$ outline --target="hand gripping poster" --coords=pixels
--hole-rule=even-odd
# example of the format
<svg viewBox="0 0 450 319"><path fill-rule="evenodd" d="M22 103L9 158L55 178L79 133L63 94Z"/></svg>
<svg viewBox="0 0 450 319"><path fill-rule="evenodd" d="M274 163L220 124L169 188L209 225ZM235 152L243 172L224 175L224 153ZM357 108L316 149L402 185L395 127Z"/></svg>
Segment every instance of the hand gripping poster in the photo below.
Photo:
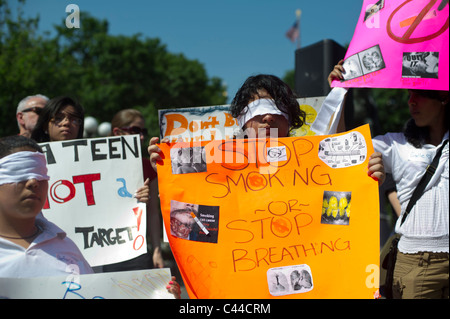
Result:
<svg viewBox="0 0 450 319"><path fill-rule="evenodd" d="M190 298L375 298L378 288L379 266L379 221L378 182L368 176L368 158L373 152L369 125L336 135L294 137L275 139L239 139L192 143L163 143L159 145L164 155L164 163L158 166L159 191L164 224L172 251L182 275Z"/></svg>
<svg viewBox="0 0 450 319"><path fill-rule="evenodd" d="M362 9L353 37L346 54L344 64L345 73L343 81L334 81L332 86L341 87L401 88L408 89L449 90L449 0L365 0Z"/></svg>

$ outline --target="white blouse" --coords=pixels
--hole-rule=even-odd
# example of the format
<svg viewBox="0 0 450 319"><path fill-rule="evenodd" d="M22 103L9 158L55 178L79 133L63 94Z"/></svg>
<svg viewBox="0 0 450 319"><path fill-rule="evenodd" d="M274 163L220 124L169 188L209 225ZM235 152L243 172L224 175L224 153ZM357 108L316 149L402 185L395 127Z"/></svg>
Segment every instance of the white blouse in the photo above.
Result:
<svg viewBox="0 0 450 319"><path fill-rule="evenodd" d="M402 226L400 226L402 215L397 221L395 231L402 235L399 245L399 250L403 253L416 253L424 251L431 252L449 252L449 147L448 142L443 151L437 169L421 197L416 203ZM374 137L373 142L375 150L382 153L385 171L392 174L397 187L397 195L400 202L403 214L416 187L425 172L428 165L432 162L437 150L448 137L449 133L447 131L441 144L437 146L427 144L419 149L408 143L403 133L389 133L385 135Z"/></svg>

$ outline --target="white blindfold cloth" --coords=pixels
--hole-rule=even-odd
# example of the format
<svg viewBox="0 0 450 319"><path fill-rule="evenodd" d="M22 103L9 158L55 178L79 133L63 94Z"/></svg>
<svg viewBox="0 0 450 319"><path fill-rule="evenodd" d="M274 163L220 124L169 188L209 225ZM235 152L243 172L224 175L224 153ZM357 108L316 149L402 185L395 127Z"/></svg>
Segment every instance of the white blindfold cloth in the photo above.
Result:
<svg viewBox="0 0 450 319"><path fill-rule="evenodd" d="M243 128L246 123L253 118L259 115L271 114L276 115L283 115L289 122L289 118L288 114L279 110L275 103L274 99L258 99L248 104L246 113L238 116L237 119L239 127Z"/></svg>
<svg viewBox="0 0 450 319"><path fill-rule="evenodd" d="M26 181L31 179L44 180L49 180L50 178L47 174L46 158L43 153L38 152L22 151L11 154L0 159L0 185L12 183L16 183Z"/></svg>

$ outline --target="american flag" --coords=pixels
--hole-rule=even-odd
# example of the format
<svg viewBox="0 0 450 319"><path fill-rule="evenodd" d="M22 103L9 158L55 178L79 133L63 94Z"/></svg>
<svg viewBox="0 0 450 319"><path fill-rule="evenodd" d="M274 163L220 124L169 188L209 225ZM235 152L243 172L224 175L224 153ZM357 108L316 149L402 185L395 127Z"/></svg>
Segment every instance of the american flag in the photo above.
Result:
<svg viewBox="0 0 450 319"><path fill-rule="evenodd" d="M295 42L299 37L299 22L298 19L286 33L286 37L291 40L291 41L295 43Z"/></svg>

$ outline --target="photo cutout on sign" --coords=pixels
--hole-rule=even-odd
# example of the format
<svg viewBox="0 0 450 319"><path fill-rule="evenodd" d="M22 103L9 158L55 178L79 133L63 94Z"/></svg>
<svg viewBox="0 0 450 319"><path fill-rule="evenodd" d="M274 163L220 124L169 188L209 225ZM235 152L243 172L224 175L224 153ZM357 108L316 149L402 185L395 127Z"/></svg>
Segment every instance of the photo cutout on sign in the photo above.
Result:
<svg viewBox="0 0 450 319"><path fill-rule="evenodd" d="M351 192L346 192L324 191L323 197L323 201L321 217L321 224L345 225L349 225L350 218L351 204Z"/></svg>
<svg viewBox="0 0 450 319"><path fill-rule="evenodd" d="M359 165L365 162L367 155L367 146L364 137L358 132L351 132L343 135L326 138L319 143L318 157L331 168L341 168Z"/></svg>
<svg viewBox="0 0 450 319"><path fill-rule="evenodd" d="M201 242L217 243L218 236L219 214L219 206L210 206L174 201L176 200L171 200L170 217L170 234L175 237L183 239Z"/></svg>
<svg viewBox="0 0 450 319"><path fill-rule="evenodd" d="M439 71L439 52L403 52L402 75L403 78L433 78L437 79Z"/></svg>
<svg viewBox="0 0 450 319"><path fill-rule="evenodd" d="M380 10L384 8L384 0L379 0L378 2L372 5L368 5L368 6L366 9L364 18L364 22L380 11Z"/></svg>
<svg viewBox="0 0 450 319"><path fill-rule="evenodd" d="M364 51L363 51L359 54L361 59L362 65L362 70L364 74L368 74L382 69L385 68L385 63L382 56L380 48L377 44L376 46L375 46Z"/></svg>
<svg viewBox="0 0 450 319"><path fill-rule="evenodd" d="M205 151L204 147L191 147L175 148L175 147L170 150L170 154L172 166L172 174L182 174L203 172L207 172L207 165L205 159Z"/></svg>
<svg viewBox="0 0 450 319"><path fill-rule="evenodd" d="M269 292L272 296L281 296L285 295L301 293L305 293L310 291L314 288L313 283L313 279L310 267L307 264L297 265L273 268L267 270L267 280L268 284Z"/></svg>
<svg viewBox="0 0 450 319"><path fill-rule="evenodd" d="M356 78L378 71L386 67L382 53L379 45L376 45L357 53L349 57L344 61L343 65L345 72L343 75L344 81L350 80Z"/></svg>

